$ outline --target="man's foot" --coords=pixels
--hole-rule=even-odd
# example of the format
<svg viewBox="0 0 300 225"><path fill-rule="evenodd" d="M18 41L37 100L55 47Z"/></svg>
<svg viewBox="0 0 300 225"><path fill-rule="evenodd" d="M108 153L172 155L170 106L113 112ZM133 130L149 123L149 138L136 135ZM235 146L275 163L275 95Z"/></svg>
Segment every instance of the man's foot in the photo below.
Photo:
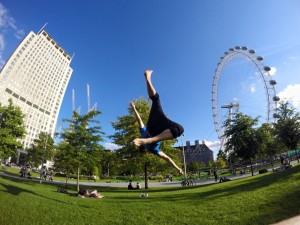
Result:
<svg viewBox="0 0 300 225"><path fill-rule="evenodd" d="M144 73L144 75L147 81L148 80L152 77L151 76L152 72L153 74L153 70L146 70Z"/></svg>
<svg viewBox="0 0 300 225"><path fill-rule="evenodd" d="M133 108L135 108L135 104L133 100L131 103L130 101L130 106Z"/></svg>

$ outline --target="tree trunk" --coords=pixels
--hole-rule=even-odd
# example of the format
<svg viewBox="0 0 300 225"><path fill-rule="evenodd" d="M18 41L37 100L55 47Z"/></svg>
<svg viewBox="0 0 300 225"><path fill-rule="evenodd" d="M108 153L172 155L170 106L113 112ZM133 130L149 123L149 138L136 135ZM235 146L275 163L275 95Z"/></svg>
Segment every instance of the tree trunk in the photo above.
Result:
<svg viewBox="0 0 300 225"><path fill-rule="evenodd" d="M77 193L79 190L79 173L80 169L78 165L77 172Z"/></svg>
<svg viewBox="0 0 300 225"><path fill-rule="evenodd" d="M254 176L253 165L252 164L252 160L250 158L250 163L252 176Z"/></svg>
<svg viewBox="0 0 300 225"><path fill-rule="evenodd" d="M68 184L68 177L69 171L67 169L66 174L66 181L65 185L67 188Z"/></svg>
<svg viewBox="0 0 300 225"><path fill-rule="evenodd" d="M148 173L147 169L148 169L147 163L145 163L144 168L145 182L145 189L148 189Z"/></svg>
<svg viewBox="0 0 300 225"><path fill-rule="evenodd" d="M272 171L274 171L273 157L274 156L270 155L270 160L272 168Z"/></svg>

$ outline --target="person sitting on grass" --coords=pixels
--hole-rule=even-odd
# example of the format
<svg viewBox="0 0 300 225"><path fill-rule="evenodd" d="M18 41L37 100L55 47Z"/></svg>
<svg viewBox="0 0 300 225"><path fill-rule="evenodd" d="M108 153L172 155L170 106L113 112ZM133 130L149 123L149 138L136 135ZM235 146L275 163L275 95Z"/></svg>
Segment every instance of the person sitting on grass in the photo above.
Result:
<svg viewBox="0 0 300 225"><path fill-rule="evenodd" d="M68 194L68 191L61 187L58 187L57 192L61 193Z"/></svg>
<svg viewBox="0 0 300 225"><path fill-rule="evenodd" d="M136 189L141 189L141 184L140 186L139 182L137 182Z"/></svg>
<svg viewBox="0 0 300 225"><path fill-rule="evenodd" d="M131 180L128 185L128 190L133 190L134 189L132 185L132 184Z"/></svg>
<svg viewBox="0 0 300 225"><path fill-rule="evenodd" d="M232 180L225 177L224 178L220 178L219 184L220 183L230 181Z"/></svg>
<svg viewBox="0 0 300 225"><path fill-rule="evenodd" d="M103 198L105 197L96 191L98 190L93 190L81 189L78 193L80 197L87 198Z"/></svg>

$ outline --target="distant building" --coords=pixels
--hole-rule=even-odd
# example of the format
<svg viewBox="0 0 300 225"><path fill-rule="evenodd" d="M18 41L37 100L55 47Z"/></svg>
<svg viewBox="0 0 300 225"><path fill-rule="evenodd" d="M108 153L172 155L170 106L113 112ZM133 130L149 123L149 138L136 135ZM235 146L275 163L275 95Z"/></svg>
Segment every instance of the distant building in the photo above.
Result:
<svg viewBox="0 0 300 225"><path fill-rule="evenodd" d="M13 104L21 108L22 112L27 116L25 118L26 136L22 141L25 149L30 147L34 139L38 138L39 132L44 132L52 135L53 137L62 101L73 70L70 66L71 58L66 52L44 29L36 34L31 31L17 47L5 64L0 73L0 103L7 106L9 97L13 100Z"/></svg>
<svg viewBox="0 0 300 225"><path fill-rule="evenodd" d="M213 151L209 149L206 145L204 141L200 144L199 140L195 140L195 145L191 145L190 142L191 141L186 141L186 146L184 146L185 158L187 164L195 161L199 163L203 162L206 164L211 161L214 161L213 155ZM181 148L182 150L182 146L177 148Z"/></svg>

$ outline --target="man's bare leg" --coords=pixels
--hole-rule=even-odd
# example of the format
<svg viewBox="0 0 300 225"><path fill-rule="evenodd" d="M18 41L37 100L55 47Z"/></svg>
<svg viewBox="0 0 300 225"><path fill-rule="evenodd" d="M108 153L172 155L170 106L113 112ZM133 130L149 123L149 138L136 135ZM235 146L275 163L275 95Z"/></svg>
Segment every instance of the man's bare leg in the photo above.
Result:
<svg viewBox="0 0 300 225"><path fill-rule="evenodd" d="M184 174L182 169L178 167L174 161L167 155L164 153L160 151L159 155L158 156L166 161L175 168L178 172L178 173L183 175Z"/></svg>
<svg viewBox="0 0 300 225"><path fill-rule="evenodd" d="M133 144L137 147L138 147L145 144L155 143L161 141L167 140L171 140L174 139L174 138L170 130L171 129L168 129L164 131L156 136L148 138L137 138L133 140Z"/></svg>
<svg viewBox="0 0 300 225"><path fill-rule="evenodd" d="M147 90L148 94L149 97L154 96L156 94L156 90L154 88L152 84L151 77L151 76L153 72L153 70L146 70L144 73L145 78L147 86Z"/></svg>

